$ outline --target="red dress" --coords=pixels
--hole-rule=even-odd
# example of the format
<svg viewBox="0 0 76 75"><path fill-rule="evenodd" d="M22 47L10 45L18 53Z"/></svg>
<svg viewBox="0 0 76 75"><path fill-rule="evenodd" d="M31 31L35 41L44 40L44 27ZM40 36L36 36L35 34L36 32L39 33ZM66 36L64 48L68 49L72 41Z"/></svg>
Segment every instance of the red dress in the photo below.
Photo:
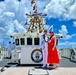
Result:
<svg viewBox="0 0 76 75"><path fill-rule="evenodd" d="M56 46L54 47L55 41L55 40L54 36L52 39L51 37L51 41L52 42L48 43L48 58L47 62L50 64L55 64L53 63L58 64L60 63L58 52L58 51ZM54 48L54 50L52 50L53 46Z"/></svg>

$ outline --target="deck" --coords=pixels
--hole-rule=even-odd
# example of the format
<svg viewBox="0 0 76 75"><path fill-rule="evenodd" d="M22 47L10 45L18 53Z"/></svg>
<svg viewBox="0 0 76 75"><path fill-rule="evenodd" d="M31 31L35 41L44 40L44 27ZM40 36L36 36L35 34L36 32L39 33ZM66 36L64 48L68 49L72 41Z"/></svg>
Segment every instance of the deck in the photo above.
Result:
<svg viewBox="0 0 76 75"><path fill-rule="evenodd" d="M40 68L36 68L36 66L16 66L16 64L11 65L8 69L7 67L6 70L2 72L0 72L0 75L28 75L30 70L33 69L34 69L35 72L32 72L32 74L29 74L32 75L45 75L45 74L47 72L49 73L47 74L46 75L76 75L76 63L75 62L71 62L69 59L63 58L61 60L60 66L56 69L50 69L52 68L48 69L46 68L44 69ZM12 60L8 59L4 59L3 61L0 61L0 68L4 67L3 66L7 65L7 63L8 63ZM37 73L38 71L38 74ZM30 72L30 73L31 73L31 72Z"/></svg>
<svg viewBox="0 0 76 75"><path fill-rule="evenodd" d="M28 73L30 69L34 68L32 67L19 67L15 68L9 68L0 74L3 75L29 75ZM47 70L48 74L46 75L76 75L76 68L68 68L58 67L60 68L49 70ZM42 71L45 69L39 69L37 70L39 73L35 72L31 74L30 75L44 75L46 74ZM40 73L41 71L43 73ZM46 70L45 71L46 73Z"/></svg>

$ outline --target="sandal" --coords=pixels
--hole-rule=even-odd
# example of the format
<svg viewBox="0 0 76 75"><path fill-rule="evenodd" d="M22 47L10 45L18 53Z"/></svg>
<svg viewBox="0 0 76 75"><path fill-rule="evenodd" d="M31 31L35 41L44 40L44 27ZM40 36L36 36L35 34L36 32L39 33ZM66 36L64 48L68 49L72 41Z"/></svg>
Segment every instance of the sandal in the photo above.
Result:
<svg viewBox="0 0 76 75"><path fill-rule="evenodd" d="M58 68L58 65L54 65L56 66L53 66L53 68Z"/></svg>

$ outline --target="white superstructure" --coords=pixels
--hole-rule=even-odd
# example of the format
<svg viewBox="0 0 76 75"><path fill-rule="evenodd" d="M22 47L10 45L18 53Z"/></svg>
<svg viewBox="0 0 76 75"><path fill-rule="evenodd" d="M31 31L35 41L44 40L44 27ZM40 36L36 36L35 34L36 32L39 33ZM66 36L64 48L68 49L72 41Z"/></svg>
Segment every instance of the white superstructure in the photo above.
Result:
<svg viewBox="0 0 76 75"><path fill-rule="evenodd" d="M40 49L39 45L39 41L42 34L43 36L43 33L38 33L34 32L36 33L30 33L20 34L16 34L12 36L15 40L16 48L18 51L19 49L21 53L20 62L22 64L37 64L41 63L42 59L42 55L40 50L38 49ZM61 36L56 34L57 40L63 36Z"/></svg>

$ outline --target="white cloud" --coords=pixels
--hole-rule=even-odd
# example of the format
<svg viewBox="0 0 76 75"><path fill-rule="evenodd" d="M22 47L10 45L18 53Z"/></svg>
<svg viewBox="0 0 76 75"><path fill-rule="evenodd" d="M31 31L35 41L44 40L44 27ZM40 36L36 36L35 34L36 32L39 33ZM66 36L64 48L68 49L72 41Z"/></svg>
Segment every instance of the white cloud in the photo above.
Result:
<svg viewBox="0 0 76 75"><path fill-rule="evenodd" d="M4 2L0 2L0 30L4 33L2 34L9 35L17 32L14 31L18 31L19 33L24 32L26 32L26 29L28 29L28 26L23 27L25 26L23 26L26 20L26 13L30 13L30 10L33 14L33 11L31 5L31 1L29 0L21 0L21 2L20 2L17 0L5 0ZM44 12L41 10L45 7L46 3L47 5L50 0L46 1L45 0L43 1L38 1L40 0L36 1L38 7L36 8L40 9L37 11L42 12ZM45 27L48 29L48 26Z"/></svg>
<svg viewBox="0 0 76 75"><path fill-rule="evenodd" d="M61 36L65 37L63 39L67 40L73 38L75 35L76 37L76 34L68 35L68 31L65 25L62 25L61 28L61 30L59 30L59 33L63 35Z"/></svg>
<svg viewBox="0 0 76 75"><path fill-rule="evenodd" d="M66 39L71 39L73 37L71 35L67 35L65 38Z"/></svg>
<svg viewBox="0 0 76 75"><path fill-rule="evenodd" d="M0 2L0 16L6 9L6 4L4 2Z"/></svg>
<svg viewBox="0 0 76 75"><path fill-rule="evenodd" d="M73 21L73 26L76 27L76 21Z"/></svg>
<svg viewBox="0 0 76 75"><path fill-rule="evenodd" d="M76 46L76 42L69 42L67 41L63 43L60 43L57 45L61 46L65 45L66 46Z"/></svg>
<svg viewBox="0 0 76 75"><path fill-rule="evenodd" d="M48 25L46 25L45 24L44 29L48 30L50 26Z"/></svg>
<svg viewBox="0 0 76 75"><path fill-rule="evenodd" d="M61 30L58 31L64 36L66 36L68 32L66 27L67 26L63 25L61 26Z"/></svg>
<svg viewBox="0 0 76 75"><path fill-rule="evenodd" d="M5 34L5 35L9 35L15 33L16 33L15 30L17 30L18 32L22 32L23 31L26 32L26 30L22 24L22 22L24 24L24 23L26 19L25 19L26 17L25 17L26 12L29 12L30 11L30 7L29 4L26 3L29 3L30 0L28 0L26 1L24 0L22 2L19 2L18 0L5 0L4 2L0 2L0 30L1 30L1 33ZM28 5L28 6L26 6L26 4ZM29 7L28 6L29 6ZM27 7L28 7L28 8ZM29 9L28 8L29 8ZM16 25L15 24L16 24Z"/></svg>
<svg viewBox="0 0 76 75"><path fill-rule="evenodd" d="M3 38L0 38L0 43L4 42L3 41Z"/></svg>
<svg viewBox="0 0 76 75"><path fill-rule="evenodd" d="M67 34L66 39L71 39L76 36L76 34L71 34L73 35L68 35Z"/></svg>
<svg viewBox="0 0 76 75"><path fill-rule="evenodd" d="M76 19L76 12L75 14L76 10L76 0L52 0L48 3L50 4L47 4L45 9L44 12L46 12L48 15L48 17L58 18L62 19L61 18L65 20L66 19Z"/></svg>
<svg viewBox="0 0 76 75"><path fill-rule="evenodd" d="M19 33L26 33L28 31L20 24L19 23L16 19L14 22L14 25L16 29Z"/></svg>
<svg viewBox="0 0 76 75"><path fill-rule="evenodd" d="M43 11L45 7L50 1L51 0L37 0L39 1L35 0L37 5L38 11L38 12L43 13L45 12Z"/></svg>
<svg viewBox="0 0 76 75"><path fill-rule="evenodd" d="M14 24L12 22L8 22L6 27L4 28L7 30L6 34L9 35L13 34L14 32L15 34Z"/></svg>
<svg viewBox="0 0 76 75"><path fill-rule="evenodd" d="M0 33L4 32L6 30L2 27L0 27Z"/></svg>
<svg viewBox="0 0 76 75"><path fill-rule="evenodd" d="M4 15L10 17L14 17L16 15L12 12L4 12Z"/></svg>
<svg viewBox="0 0 76 75"><path fill-rule="evenodd" d="M8 11L11 10L9 11L14 12L18 11L19 7L19 3L18 0L5 0L4 3L6 5L7 9L4 10Z"/></svg>
<svg viewBox="0 0 76 75"><path fill-rule="evenodd" d="M59 48L63 47L62 48L68 47L67 48L69 47L76 46L76 41L72 40L72 42L68 41L69 40L74 38L75 40L76 34L74 34L68 35L68 31L65 25L62 25L61 28L61 30L59 30L59 33L63 35L63 39L62 37L63 42L59 42L58 45Z"/></svg>

